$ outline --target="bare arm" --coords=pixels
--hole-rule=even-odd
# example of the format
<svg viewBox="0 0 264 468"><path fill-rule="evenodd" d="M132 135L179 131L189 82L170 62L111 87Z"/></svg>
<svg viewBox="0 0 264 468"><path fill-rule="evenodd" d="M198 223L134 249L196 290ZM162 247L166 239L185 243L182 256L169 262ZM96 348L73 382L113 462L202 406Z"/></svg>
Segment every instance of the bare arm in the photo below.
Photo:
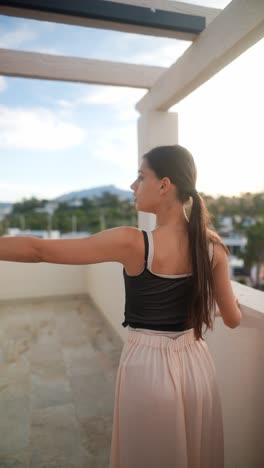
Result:
<svg viewBox="0 0 264 468"><path fill-rule="evenodd" d="M38 257L38 247L41 240L35 237L29 236L22 236L20 237L0 237L0 260L16 262L22 262L33 263L40 262L40 259Z"/></svg>
<svg viewBox="0 0 264 468"><path fill-rule="evenodd" d="M32 263L41 262L61 264L75 264L79 265L106 262L118 262L122 263L126 262L128 256L131 251L136 228L128 227L116 227L118 228L109 229L85 238L67 239L41 239L29 236L21 237L0 237L0 260L19 262L30 262Z"/></svg>
<svg viewBox="0 0 264 468"><path fill-rule="evenodd" d="M235 295L234 297L235 301L239 309L241 310L240 308L241 306L237 297ZM222 317L222 314L220 310L218 309L215 314L215 317Z"/></svg>
<svg viewBox="0 0 264 468"><path fill-rule="evenodd" d="M221 315L226 326L233 328L237 327L240 323L242 316L237 298L234 295L231 284L230 279L228 263L228 257L226 253L223 248L219 244L215 244L214 249L215 262L215 266L213 272L215 292L215 299L217 304L219 308L219 312L215 314L217 316Z"/></svg>

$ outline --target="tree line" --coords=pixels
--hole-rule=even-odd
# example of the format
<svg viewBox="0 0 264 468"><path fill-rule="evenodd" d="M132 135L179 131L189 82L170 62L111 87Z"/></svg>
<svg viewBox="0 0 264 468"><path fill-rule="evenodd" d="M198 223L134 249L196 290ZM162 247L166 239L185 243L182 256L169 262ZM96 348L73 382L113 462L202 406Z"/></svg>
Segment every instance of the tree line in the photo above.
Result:
<svg viewBox="0 0 264 468"><path fill-rule="evenodd" d="M122 225L137 225L137 218L134 201L125 199L121 200L118 196L105 191L102 196L89 199L85 198L81 199L82 205L78 207L71 206L68 202L62 201L58 203L58 207L54 211L52 215L46 212L36 212L35 210L39 208L43 209L50 200L39 200L34 197L22 201L13 205L13 211L2 220L0 231L2 235L7 232L7 228L17 227L23 230L27 229L34 230L58 230L62 233L71 232L74 225L77 231L86 231L93 234L101 230Z"/></svg>
<svg viewBox="0 0 264 468"><path fill-rule="evenodd" d="M0 228L0 235L7 234L7 229L14 227L24 230L59 230L62 234L74 231L82 231L93 234L102 230L123 225L137 226L137 214L134 201L127 199L121 199L116 195L109 192L105 192L99 197L81 199L81 206L76 207L71 206L69 202L63 201L58 202L57 208L51 213L34 211L39 208L43 208L51 201L45 199L39 200L33 197L14 204L12 212L1 221ZM234 231L245 235L248 241L245 251L239 256L245 260L245 268L249 270L253 264L257 264L257 289L263 289L262 282L260 285L260 270L264 260L264 193L255 194L247 193L243 194L239 197L233 197L221 196L217 198L201 193L212 217L212 226L216 231L220 230L220 216L230 216L233 220ZM255 218L256 224L250 226L244 225L243 221L246 217Z"/></svg>

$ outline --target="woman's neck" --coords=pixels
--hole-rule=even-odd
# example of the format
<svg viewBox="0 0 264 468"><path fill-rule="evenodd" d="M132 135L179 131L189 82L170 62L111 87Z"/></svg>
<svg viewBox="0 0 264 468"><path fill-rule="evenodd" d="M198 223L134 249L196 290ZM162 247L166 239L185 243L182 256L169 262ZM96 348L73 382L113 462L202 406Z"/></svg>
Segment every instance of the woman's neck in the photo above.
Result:
<svg viewBox="0 0 264 468"><path fill-rule="evenodd" d="M180 231L187 232L188 228L189 222L186 216L182 205L177 204L173 206L167 206L166 208L158 209L156 213L156 228L170 228L176 231Z"/></svg>

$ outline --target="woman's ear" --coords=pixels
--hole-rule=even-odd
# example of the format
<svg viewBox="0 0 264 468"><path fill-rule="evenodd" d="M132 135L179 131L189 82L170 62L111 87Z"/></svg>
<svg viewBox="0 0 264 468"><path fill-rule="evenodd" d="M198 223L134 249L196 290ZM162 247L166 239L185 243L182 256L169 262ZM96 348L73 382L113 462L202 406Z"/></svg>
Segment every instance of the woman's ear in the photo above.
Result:
<svg viewBox="0 0 264 468"><path fill-rule="evenodd" d="M163 188L169 188L169 187L171 183L169 178L165 178L162 183L161 188L160 186L161 190Z"/></svg>

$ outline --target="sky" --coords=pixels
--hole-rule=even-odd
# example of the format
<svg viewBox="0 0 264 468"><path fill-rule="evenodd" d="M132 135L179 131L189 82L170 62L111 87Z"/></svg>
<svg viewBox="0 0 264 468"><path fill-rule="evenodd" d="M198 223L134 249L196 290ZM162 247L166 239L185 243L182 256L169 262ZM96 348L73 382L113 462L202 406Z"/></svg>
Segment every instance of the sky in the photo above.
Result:
<svg viewBox="0 0 264 468"><path fill-rule="evenodd" d="M4 77L0 75L0 202L15 202L32 196L49 199L72 191L112 184L127 191L137 174L137 121L139 114L135 109L135 104L148 90ZM264 162L262 130L264 99L263 85L264 81L264 39L250 49L189 96L169 110L179 114L179 143L185 146L192 152L198 171L196 190L215 196L264 191ZM30 51L169 67L190 46L190 42L184 41L87 28L0 16L0 48ZM229 2L223 0L207 1L202 3L222 8Z"/></svg>

